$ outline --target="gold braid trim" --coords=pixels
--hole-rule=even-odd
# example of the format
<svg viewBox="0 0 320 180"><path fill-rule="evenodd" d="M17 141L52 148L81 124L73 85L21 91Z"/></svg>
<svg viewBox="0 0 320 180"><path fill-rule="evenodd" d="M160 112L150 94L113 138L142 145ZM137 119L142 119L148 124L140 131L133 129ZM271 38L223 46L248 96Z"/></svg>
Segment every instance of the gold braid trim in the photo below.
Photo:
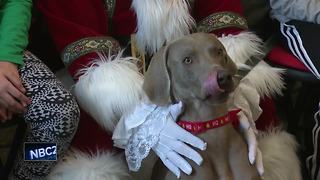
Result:
<svg viewBox="0 0 320 180"><path fill-rule="evenodd" d="M137 65L139 69L142 74L145 74L146 70L146 66L145 61L146 61L145 57L146 58L144 53L140 51L137 45L136 34L132 34L131 37L131 53L132 57L139 59L139 60Z"/></svg>
<svg viewBox="0 0 320 180"><path fill-rule="evenodd" d="M113 16L115 5L115 1L117 0L105 0L105 4L107 11L109 19L111 19Z"/></svg>
<svg viewBox="0 0 320 180"><path fill-rule="evenodd" d="M247 22L245 18L244 18L238 14L233 12L229 12L225 11L227 12L221 12L212 14L205 18L201 21L198 24L197 30L198 32L202 32L209 33L215 30L216 30L229 27L236 27L247 30L248 28Z"/></svg>
<svg viewBox="0 0 320 180"><path fill-rule="evenodd" d="M105 52L109 53L110 52L112 54L117 53L121 50L119 43L114 39L110 37L104 36L100 37L90 37L81 39L70 44L65 48L61 55L61 58L66 66L68 67L73 61L84 55L94 52Z"/></svg>

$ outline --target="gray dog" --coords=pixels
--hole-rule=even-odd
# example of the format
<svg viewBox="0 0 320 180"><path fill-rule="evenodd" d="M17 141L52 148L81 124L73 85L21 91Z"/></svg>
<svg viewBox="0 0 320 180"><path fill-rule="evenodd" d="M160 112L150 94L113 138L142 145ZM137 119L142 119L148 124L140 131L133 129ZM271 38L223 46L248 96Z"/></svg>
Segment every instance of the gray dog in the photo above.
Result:
<svg viewBox="0 0 320 180"><path fill-rule="evenodd" d="M152 102L159 105L166 105L173 102L182 101L185 106L184 112L181 114L180 119L187 120L191 122L206 121L222 117L228 114L228 109L227 102L229 93L233 91L235 87L233 77L237 70L236 66L232 60L228 56L224 47L217 38L213 35L201 33L197 33L185 37L171 43L161 49L152 60L148 70L145 76L145 81L143 87ZM181 179L188 179L211 180L217 179L222 180L258 180L260 178L255 167L250 165L247 154L248 150L245 141L230 123L222 123L219 128L206 130L200 129L199 137L208 143L207 151L200 152L205 161L202 166L193 165L194 173L189 176L183 174ZM158 161L154 169L153 179L163 179L168 180L177 178L171 173Z"/></svg>

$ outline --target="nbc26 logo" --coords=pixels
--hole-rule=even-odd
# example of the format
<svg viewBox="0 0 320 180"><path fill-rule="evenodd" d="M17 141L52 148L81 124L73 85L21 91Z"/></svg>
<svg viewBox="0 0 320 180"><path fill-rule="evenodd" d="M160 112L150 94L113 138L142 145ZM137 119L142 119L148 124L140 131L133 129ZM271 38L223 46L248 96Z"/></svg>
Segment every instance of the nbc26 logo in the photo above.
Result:
<svg viewBox="0 0 320 180"><path fill-rule="evenodd" d="M41 143L27 142L25 143L24 144L24 160L27 161L56 161L57 159L57 144L55 143Z"/></svg>

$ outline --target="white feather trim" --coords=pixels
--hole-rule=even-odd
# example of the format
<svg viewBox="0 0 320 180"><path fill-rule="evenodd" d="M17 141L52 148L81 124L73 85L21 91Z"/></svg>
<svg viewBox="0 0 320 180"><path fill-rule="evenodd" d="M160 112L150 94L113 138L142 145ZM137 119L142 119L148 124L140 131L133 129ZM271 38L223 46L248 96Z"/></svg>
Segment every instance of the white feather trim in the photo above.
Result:
<svg viewBox="0 0 320 180"><path fill-rule="evenodd" d="M106 57L100 54L100 58L95 61L90 67L85 68L80 71L81 75L74 87L74 93L81 107L87 112L105 129L109 132L113 132L114 129L122 114L126 113L132 110L138 102L139 104L143 91L142 89L143 77L139 72L135 62L136 60L130 57L125 58L121 58L121 53L117 54L119 55Z"/></svg>
<svg viewBox="0 0 320 180"><path fill-rule="evenodd" d="M282 76L286 70L278 68L273 68L264 61L261 61L254 67L244 79L248 79L251 83L256 89L261 97L266 96L282 95L282 89L285 87L284 82Z"/></svg>
<svg viewBox="0 0 320 180"><path fill-rule="evenodd" d="M259 142L259 147L262 152L264 168L265 168L264 180L302 180L302 178L299 159L296 153L298 147L297 143L292 135L284 131L277 130L273 130L268 132L261 135Z"/></svg>
<svg viewBox="0 0 320 180"><path fill-rule="evenodd" d="M72 151L64 160L59 162L51 172L48 178L50 180L127 180L131 179L128 172L128 169L125 162L123 154L116 155L112 153L108 152L99 152L95 155L91 155L78 151Z"/></svg>
<svg viewBox="0 0 320 180"><path fill-rule="evenodd" d="M195 21L191 16L189 12L189 5L187 0L133 0L132 6L136 13L137 17L137 42L138 46L142 52L146 51L151 54L154 53L166 43L166 42L171 41L190 33L190 29L195 27Z"/></svg>
<svg viewBox="0 0 320 180"><path fill-rule="evenodd" d="M241 34L235 35L222 36L219 39L225 47L230 58L237 64L238 68L249 68L243 64L253 56L257 57L263 55L261 50L262 46L262 40L256 35L250 32L242 32ZM273 68L271 67L263 61L257 64L243 80L245 79L249 80L251 84L255 87L261 97L265 96L269 96L277 94L281 94L281 90L284 88L284 83L282 79L282 75L284 72L284 70L277 68Z"/></svg>
<svg viewBox="0 0 320 180"><path fill-rule="evenodd" d="M231 35L219 37L219 39L225 47L227 51L228 54L233 61L237 63L244 63L248 60L253 56L257 56L262 54L261 47L262 49L262 40L256 35L251 32L242 32L239 34L235 35Z"/></svg>

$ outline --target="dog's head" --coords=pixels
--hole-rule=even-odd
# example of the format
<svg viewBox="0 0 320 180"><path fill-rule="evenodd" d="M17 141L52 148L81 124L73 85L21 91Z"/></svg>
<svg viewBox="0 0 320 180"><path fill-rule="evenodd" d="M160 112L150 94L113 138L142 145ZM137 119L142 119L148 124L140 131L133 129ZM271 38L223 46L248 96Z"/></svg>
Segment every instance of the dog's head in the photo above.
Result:
<svg viewBox="0 0 320 180"><path fill-rule="evenodd" d="M227 99L228 95L234 88L233 76L234 76L237 70L236 66L227 54L225 48L221 43L214 35L201 33L196 33L185 37L184 37L171 43L159 50L159 52L155 54L146 73L143 87L150 100L154 103L160 105L165 105L177 100L182 101L189 101L198 100L207 102L211 104L225 102Z"/></svg>

